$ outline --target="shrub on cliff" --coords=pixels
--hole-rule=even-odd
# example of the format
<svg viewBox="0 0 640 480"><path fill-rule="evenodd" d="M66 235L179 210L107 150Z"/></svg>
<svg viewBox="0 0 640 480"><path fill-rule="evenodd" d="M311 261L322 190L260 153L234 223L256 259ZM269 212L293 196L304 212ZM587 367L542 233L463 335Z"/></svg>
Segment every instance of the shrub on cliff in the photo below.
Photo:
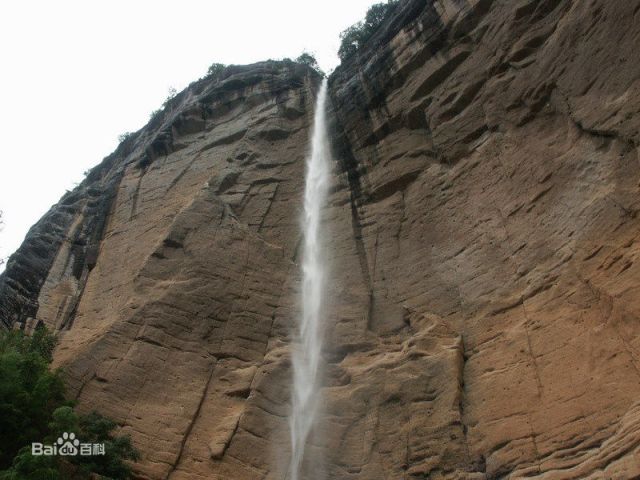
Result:
<svg viewBox="0 0 640 480"><path fill-rule="evenodd" d="M373 5L369 8L363 21L358 22L344 30L340 35L341 43L338 53L339 58L344 61L359 50L362 46L374 33L389 14L399 2L399 0L388 0L387 3L378 3Z"/></svg>
<svg viewBox="0 0 640 480"><path fill-rule="evenodd" d="M227 66L221 63L213 63L209 68L207 74L208 77L215 77L219 76L226 67Z"/></svg>
<svg viewBox="0 0 640 480"><path fill-rule="evenodd" d="M2 217L3 217L3 213L0 209L0 231L2 230L3 222L4 224ZM0 266L2 266L5 262L4 258L0 258Z"/></svg>
<svg viewBox="0 0 640 480"><path fill-rule="evenodd" d="M9 467L13 458L22 447L34 441L40 441L49 433L48 424L55 409L65 403L64 388L59 372L49 370L49 364L54 343L53 337L43 329L37 329L32 337L25 336L19 331L1 331L0 336L0 433L0 470Z"/></svg>
<svg viewBox="0 0 640 480"><path fill-rule="evenodd" d="M137 460L138 455L128 436L113 436L116 423L94 412L88 415L78 415L71 406L71 402L65 400L63 383L59 371L50 371L50 366L55 339L45 328L38 328L30 338L19 331L0 331L0 480L45 480L90 479L98 475L112 479L129 479L132 473L125 460ZM84 443L104 445L104 452L97 455L60 456L56 455L32 455L31 442L53 445L64 432L72 433Z"/></svg>
<svg viewBox="0 0 640 480"><path fill-rule="evenodd" d="M133 132L126 132L124 133L119 135L118 138L119 143L123 143L126 142L132 138L133 138L134 134ZM86 172L85 175L86 177Z"/></svg>
<svg viewBox="0 0 640 480"><path fill-rule="evenodd" d="M322 70L320 68L314 55L307 52L303 52L300 56L297 57L295 61L308 66L320 73L323 74Z"/></svg>
<svg viewBox="0 0 640 480"><path fill-rule="evenodd" d="M173 100L177 95L177 91L175 87L169 87L167 97L164 102L163 105L164 108L171 106L171 104Z"/></svg>
<svg viewBox="0 0 640 480"><path fill-rule="evenodd" d="M150 120L151 122L155 121L160 118L163 114L163 110L161 109L156 109L150 113Z"/></svg>

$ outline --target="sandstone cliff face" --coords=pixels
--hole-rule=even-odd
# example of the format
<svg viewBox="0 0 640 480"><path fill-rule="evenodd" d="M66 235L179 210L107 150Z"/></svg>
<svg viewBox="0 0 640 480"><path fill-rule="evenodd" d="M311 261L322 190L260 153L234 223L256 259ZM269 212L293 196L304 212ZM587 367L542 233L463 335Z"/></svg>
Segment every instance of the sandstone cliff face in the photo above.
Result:
<svg viewBox="0 0 640 480"><path fill-rule="evenodd" d="M65 367L68 381L82 408L96 408L118 420L144 454L138 470L142 478L207 478L215 471L227 478L247 476L270 463L267 439L260 448L246 447L254 438L238 425L241 416L249 420L247 397L257 395L257 385L270 384L268 366L289 334L289 325L279 327L275 315L293 301L297 270L295 259L299 239L298 214L310 126L319 74L301 65L268 63L228 69L220 81L205 79L178 96L169 109L97 167L81 187L67 196L33 229L20 251L11 259L3 279L2 310L10 322L24 323L29 330L39 320L60 333L55 363ZM263 408L286 415L288 392L275 390L251 401L256 414ZM287 370L280 373L282 386L287 383ZM241 455L257 455L252 464ZM236 449L242 459L233 460Z"/></svg>
<svg viewBox="0 0 640 480"><path fill-rule="evenodd" d="M337 130L343 130L341 153L351 194L353 234L361 267L361 324L355 318L347 330L358 336L343 346L350 352L341 362L361 396L360 404L351 400L347 439L361 446L359 456L335 460L372 469L365 478L440 477L631 478L639 474L638 290L637 243L639 104L638 5L632 2L494 1L436 2L432 8L413 1L404 5L416 17L391 37L384 31L359 63L348 64L334 75L331 83L335 106ZM335 335L334 345L345 339Z"/></svg>
<svg viewBox="0 0 640 480"><path fill-rule="evenodd" d="M322 414L310 449L308 468L332 479L460 478L625 479L640 476L640 382L638 233L639 183L640 6L636 2L533 0L512 1L406 0L357 56L349 60L330 77L334 183L325 216L332 284L328 304ZM202 80L177 97L171 109L99 165L79 189L63 198L31 232L0 280L0 316L7 325L43 322L61 333L55 362L64 367L81 409L97 408L118 420L144 454L136 469L141 479L283 479L287 464L291 333L298 310L299 275L298 258L300 201L317 74L299 65L266 63L231 69L218 81Z"/></svg>

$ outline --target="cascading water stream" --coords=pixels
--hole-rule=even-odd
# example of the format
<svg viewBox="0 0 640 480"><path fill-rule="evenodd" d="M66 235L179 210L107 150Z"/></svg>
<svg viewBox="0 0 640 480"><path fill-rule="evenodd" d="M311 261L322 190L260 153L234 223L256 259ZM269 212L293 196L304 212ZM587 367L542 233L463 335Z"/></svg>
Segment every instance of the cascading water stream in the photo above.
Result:
<svg viewBox="0 0 640 480"><path fill-rule="evenodd" d="M322 247L321 213L326 201L329 179L329 169L330 157L326 123L327 80L324 79L319 90L316 102L310 154L307 159L306 170L303 225L304 241L302 261L302 313L298 323L297 342L292 352L293 375L292 398L292 411L290 419L290 428L292 453L288 479L299 480L306 442L315 422L318 403L318 382L321 350L323 297L325 288L325 264Z"/></svg>

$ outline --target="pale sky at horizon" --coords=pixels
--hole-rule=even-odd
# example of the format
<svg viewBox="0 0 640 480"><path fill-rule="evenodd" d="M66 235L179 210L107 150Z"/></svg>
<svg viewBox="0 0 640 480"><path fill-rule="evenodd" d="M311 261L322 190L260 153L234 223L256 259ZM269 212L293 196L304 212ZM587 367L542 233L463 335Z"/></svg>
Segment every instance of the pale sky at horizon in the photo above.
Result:
<svg viewBox="0 0 640 480"><path fill-rule="evenodd" d="M26 0L0 4L0 104L2 111L0 118L0 208L4 213L4 226L0 236L0 258L6 257L18 248L28 230L64 193L82 179L84 171L96 165L117 147L119 133L140 129L148 120L150 113L161 105L171 86L179 91L204 74L211 63L246 64L271 58L296 57L304 51L314 53L321 67L328 72L338 64L339 32L364 17L367 7L380 0L327 0L323 3L287 0L218 2L199 0L172 2L165 0L114 0L109 2Z"/></svg>

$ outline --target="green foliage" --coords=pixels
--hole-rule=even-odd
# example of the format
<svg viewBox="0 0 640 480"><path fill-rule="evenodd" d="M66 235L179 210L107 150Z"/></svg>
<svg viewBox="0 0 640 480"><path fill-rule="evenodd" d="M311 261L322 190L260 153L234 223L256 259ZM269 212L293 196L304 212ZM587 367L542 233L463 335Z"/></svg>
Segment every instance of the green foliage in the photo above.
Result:
<svg viewBox="0 0 640 480"><path fill-rule="evenodd" d="M118 138L119 143L121 143L125 142L131 138L133 137L134 133L132 132L126 132L119 135Z"/></svg>
<svg viewBox="0 0 640 480"><path fill-rule="evenodd" d="M399 2L399 0L388 0L387 3L378 3L373 5L369 8L363 21L358 22L344 30L340 35L341 43L338 53L339 58L343 61L351 56L359 50L362 46L373 34L378 28L387 16Z"/></svg>
<svg viewBox="0 0 640 480"><path fill-rule="evenodd" d="M226 67L227 66L221 63L213 63L209 68L207 72L207 76L214 77L215 77L219 76Z"/></svg>
<svg viewBox="0 0 640 480"><path fill-rule="evenodd" d="M172 106L172 101L174 100L177 95L177 90L173 87L168 88L168 93L167 97L163 103L162 108L163 109L171 108Z"/></svg>
<svg viewBox="0 0 640 480"><path fill-rule="evenodd" d="M48 434L48 423L54 410L64 403L64 386L58 371L50 372L49 365L55 340L45 329L37 329L33 337L26 336L20 331L1 331L0 336L0 433L0 469L9 467L13 458L23 446L42 439Z"/></svg>
<svg viewBox="0 0 640 480"><path fill-rule="evenodd" d="M152 121L162 116L163 112L163 110L161 109L157 109L153 111L152 111L150 115L150 120Z"/></svg>
<svg viewBox="0 0 640 480"><path fill-rule="evenodd" d="M3 213L0 209L0 231L2 231L2 227L4 223L2 217L3 217ZM4 258L0 258L0 266L1 266L5 263L5 259Z"/></svg>
<svg viewBox="0 0 640 480"><path fill-rule="evenodd" d="M91 473L98 474L113 480L129 479L131 475L131 468L122 460L135 460L139 458L138 452L134 449L129 436L114 436L113 431L117 427L116 423L94 411L86 415L77 415L71 407L59 407L53 414L53 419L50 424L51 434L49 440L52 442L64 432L75 432L78 438L84 443L99 444L105 444L105 455L80 456L70 457L66 459L75 467L78 478L90 478Z"/></svg>
<svg viewBox="0 0 640 480"><path fill-rule="evenodd" d="M131 469L125 460L138 460L138 455L128 436L114 436L117 424L95 412L85 415L78 415L64 397L64 387L59 370L51 372L49 368L56 339L44 328L38 328L30 338L19 331L0 331L0 471L0 480L85 480L99 476L115 480L122 480L131 478ZM31 442L51 444L64 432L74 432L83 443L103 443L105 455L77 456L32 456L31 451Z"/></svg>
<svg viewBox="0 0 640 480"><path fill-rule="evenodd" d="M11 469L0 471L0 480L67 480L69 476L62 473L60 466L58 457L50 456L32 456L30 446L25 446L19 452L14 459Z"/></svg>
<svg viewBox="0 0 640 480"><path fill-rule="evenodd" d="M362 22L359 22L349 27L340 33L341 44L338 51L338 55L341 60L342 61L354 54L360 47L363 42L363 31Z"/></svg>
<svg viewBox="0 0 640 480"><path fill-rule="evenodd" d="M80 432L82 440L92 443L103 443L105 447L105 455L86 457L79 457L82 461L81 465L85 471L94 472L113 479L128 479L132 473L128 464L124 463L123 459L138 461L139 457L137 450L133 447L129 436L114 436L113 431L117 426L113 421L95 412L79 417Z"/></svg>
<svg viewBox="0 0 640 480"><path fill-rule="evenodd" d="M299 56L297 57L295 61L308 66L320 73L323 74L322 70L320 68L314 55L308 52L304 52Z"/></svg>

